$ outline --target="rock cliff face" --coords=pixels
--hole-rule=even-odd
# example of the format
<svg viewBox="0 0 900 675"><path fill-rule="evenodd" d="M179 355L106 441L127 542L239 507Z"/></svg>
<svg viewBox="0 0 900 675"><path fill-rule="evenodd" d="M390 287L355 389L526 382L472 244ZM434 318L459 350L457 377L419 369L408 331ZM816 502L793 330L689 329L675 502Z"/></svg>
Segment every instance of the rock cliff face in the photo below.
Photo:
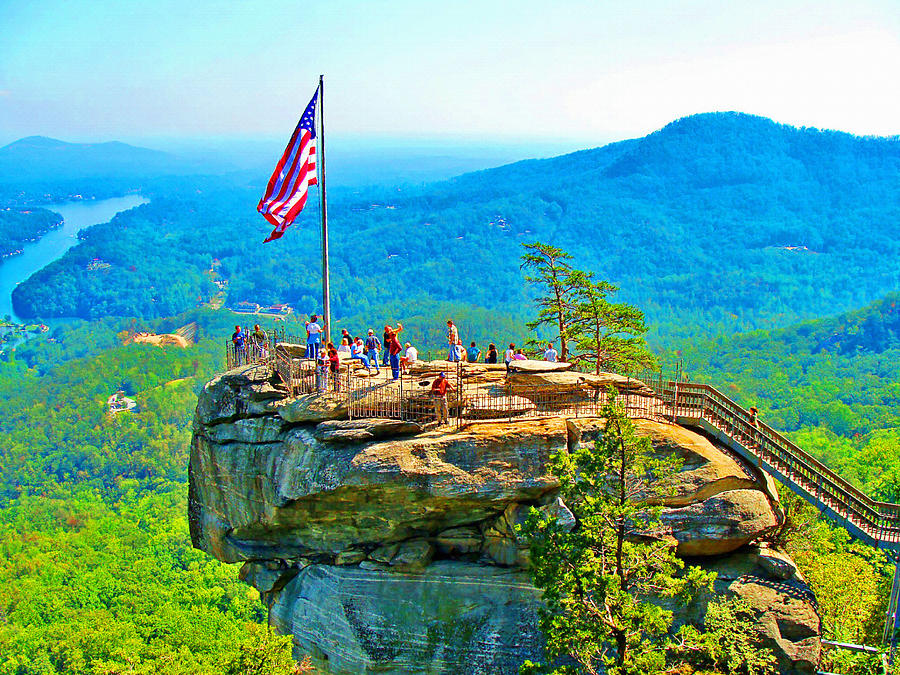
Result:
<svg viewBox="0 0 900 675"><path fill-rule="evenodd" d="M270 620L279 632L293 635L297 655L309 654L321 671L335 673L515 673L523 660L540 658L543 645L535 611L540 598L527 576L527 549L514 530L532 505L571 520L546 465L552 453L594 441L603 430L599 420L569 419L476 424L458 431L423 431L415 424L385 420L349 420L341 399L312 395L291 399L247 367L221 375L207 384L197 405L190 470L190 526L193 545L226 562L244 562L241 578L258 588L271 608ZM660 453L676 453L683 461L677 493L667 504L662 519L680 554L717 573L716 592L742 595L756 608L768 645L777 653L781 672L813 673L820 653L819 624L812 595L786 556L752 544L778 525L781 514L772 482L708 439L683 427L641 420L637 425ZM702 622L702 602L676 620Z"/></svg>

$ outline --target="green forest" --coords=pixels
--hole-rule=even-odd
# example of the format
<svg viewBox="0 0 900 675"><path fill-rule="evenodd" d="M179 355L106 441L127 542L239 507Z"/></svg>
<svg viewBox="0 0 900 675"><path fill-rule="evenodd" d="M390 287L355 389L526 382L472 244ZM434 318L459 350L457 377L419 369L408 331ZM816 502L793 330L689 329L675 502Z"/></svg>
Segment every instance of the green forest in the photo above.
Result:
<svg viewBox="0 0 900 675"><path fill-rule="evenodd" d="M777 327L865 305L900 287L900 244L895 236L900 210L900 141L785 126L763 118L735 113L712 113L683 118L646 137L550 159L526 161L422 187L333 190L329 204L333 304L337 315L375 316L386 307L413 307L423 302L450 301L522 318L529 299L521 283L518 246L525 241L544 240L576 254L583 268L622 287L622 300L641 306L652 326L651 342ZM236 175L211 178L159 178L145 181L142 190L152 202L84 232L81 244L21 285L14 294L15 311L23 316L165 316L192 308L215 292L209 273L213 259L219 259L218 278L228 282L226 301L287 302L305 314L319 310L317 209L308 207L285 237L262 246L269 225L254 212L264 177ZM85 263L97 256L113 266L99 275L85 269Z"/></svg>
<svg viewBox="0 0 900 675"><path fill-rule="evenodd" d="M900 501L900 243L895 234L900 211L900 141L789 127L748 115L725 113L686 117L646 137L551 159L527 161L422 187L335 189L331 201L333 334L345 327L355 336L399 320L422 355L437 356L445 343L445 320L453 317L464 341L524 344L535 308L520 265L521 242L548 241L573 253L575 266L619 286L617 301L632 303L646 314L648 343L667 367L680 360L689 379L710 383L745 406L758 406L762 418L875 498ZM256 319L202 306L225 285L226 302L289 303L297 309L285 330L299 334L304 316L321 311L316 210L310 207L281 241L262 245L269 228L255 212L261 177L144 177L126 180L98 179L84 194L109 195L139 187L151 202L81 232L79 245L16 288L13 305L22 316L73 317L2 356L0 373L0 675L158 673L238 673L247 654L271 654L270 675L291 673L286 643L266 637L264 609L255 591L237 580L237 567L220 564L191 548L185 520L190 427L198 390L224 365L224 345L235 323L250 324ZM819 599L826 635L835 640L878 644L891 577L885 557L820 519L815 511L785 491L790 524L780 536ZM198 342L185 350L122 343L126 331L168 332L193 320L199 325ZM110 416L105 399L119 388L138 401L137 413ZM841 655L828 666L839 673L873 673L863 657ZM0 187L5 204L39 203L38 193ZM64 182L42 193L64 195L75 188ZM111 266L91 271L87 264L95 256ZM10 232L28 231L16 220Z"/></svg>
<svg viewBox="0 0 900 675"><path fill-rule="evenodd" d="M755 405L766 422L789 435L798 444L873 496L888 501L900 501L900 322L900 295L893 294L860 310L772 331L760 330L737 336L695 341L681 352L687 374L696 381L708 382L746 406Z"/></svg>
<svg viewBox="0 0 900 675"><path fill-rule="evenodd" d="M5 675L156 673L226 673L247 654L271 654L271 663L290 661L287 642L266 635L264 609L255 590L237 581L237 567L224 565L191 548L186 522L187 468L191 422L198 388L223 365L218 335L226 331L230 316L200 315L202 340L187 350L134 344L122 345L120 332L134 327L129 321L66 325L19 348L11 360L0 363L0 671ZM106 398L119 387L138 400L139 413L113 416L106 411ZM286 667L259 672L290 674ZM142 323L140 329L161 329L166 327Z"/></svg>
<svg viewBox="0 0 900 675"><path fill-rule="evenodd" d="M58 214L46 209L37 207L27 208L16 208L8 207L0 208L0 258L20 252L24 244L36 240L51 230L60 226L63 221L62 217Z"/></svg>

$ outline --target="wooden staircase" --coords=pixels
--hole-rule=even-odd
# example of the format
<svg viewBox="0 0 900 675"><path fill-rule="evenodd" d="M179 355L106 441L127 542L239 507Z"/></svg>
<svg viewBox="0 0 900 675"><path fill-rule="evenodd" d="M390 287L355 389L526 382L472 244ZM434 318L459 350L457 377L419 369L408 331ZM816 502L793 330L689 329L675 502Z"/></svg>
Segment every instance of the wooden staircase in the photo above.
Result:
<svg viewBox="0 0 900 675"><path fill-rule="evenodd" d="M658 377L639 378L656 390L672 420L678 424L700 428L752 463L776 478L795 493L817 508L824 516L838 523L856 538L876 548L885 550L896 563L892 590L887 610L884 633L884 642L893 658L900 638L900 504L881 502L872 499L766 424L754 419L748 411L711 386L675 380L665 381Z"/></svg>

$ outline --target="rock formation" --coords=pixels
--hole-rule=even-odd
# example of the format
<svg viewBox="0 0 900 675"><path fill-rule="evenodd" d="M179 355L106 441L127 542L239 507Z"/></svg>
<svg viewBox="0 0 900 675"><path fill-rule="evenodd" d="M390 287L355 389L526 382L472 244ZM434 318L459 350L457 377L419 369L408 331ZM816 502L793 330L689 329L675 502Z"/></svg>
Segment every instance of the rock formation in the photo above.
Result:
<svg viewBox="0 0 900 675"><path fill-rule="evenodd" d="M514 528L534 506L575 523L546 467L552 454L596 439L602 432L601 420L552 418L534 421L484 422L457 430L425 430L415 424L393 420L347 420L347 405L333 393L289 398L258 369L250 367L222 374L206 384L197 405L190 468L190 526L193 545L223 561L244 563L240 576L262 593L277 631L293 635L296 655L309 654L318 668L329 673L515 673L522 661L541 657L542 639L535 614L540 594L529 583L527 549ZM669 424L639 419L637 426L659 453L676 453L683 461L676 494L666 503L662 521L679 554L717 573L716 591L744 596L757 611L767 645L777 653L780 672L813 673L819 657L819 623L812 595L787 556L753 544L778 525L782 516L773 483L755 469L699 433ZM676 616L676 623L703 621L703 602Z"/></svg>

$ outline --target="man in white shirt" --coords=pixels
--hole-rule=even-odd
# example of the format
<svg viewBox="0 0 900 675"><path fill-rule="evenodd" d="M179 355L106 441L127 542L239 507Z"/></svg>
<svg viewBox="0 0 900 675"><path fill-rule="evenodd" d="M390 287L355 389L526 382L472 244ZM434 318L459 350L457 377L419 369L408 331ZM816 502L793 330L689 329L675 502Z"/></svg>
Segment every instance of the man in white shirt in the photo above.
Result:
<svg viewBox="0 0 900 675"><path fill-rule="evenodd" d="M547 348L544 353L544 360L548 362L557 362L558 358L558 353L554 348L552 343L548 343Z"/></svg>
<svg viewBox="0 0 900 675"><path fill-rule="evenodd" d="M405 353L401 360L400 365L404 372L408 372L408 367L418 360L418 353L415 347L411 346L411 342L405 342Z"/></svg>

